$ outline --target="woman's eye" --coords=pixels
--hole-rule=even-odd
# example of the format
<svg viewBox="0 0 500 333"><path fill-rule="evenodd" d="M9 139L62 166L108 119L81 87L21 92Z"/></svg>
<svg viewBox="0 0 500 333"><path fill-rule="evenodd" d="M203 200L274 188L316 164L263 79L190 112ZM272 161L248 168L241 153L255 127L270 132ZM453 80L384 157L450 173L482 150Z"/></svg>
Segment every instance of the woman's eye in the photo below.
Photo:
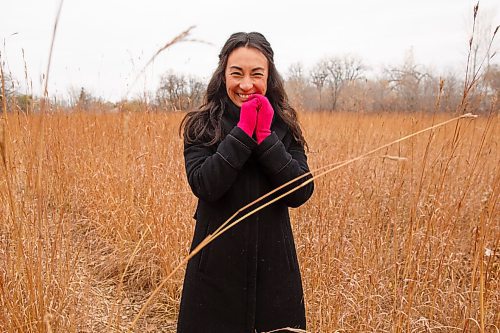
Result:
<svg viewBox="0 0 500 333"><path fill-rule="evenodd" d="M261 73L255 73L252 75L261 77L264 75Z"/></svg>
<svg viewBox="0 0 500 333"><path fill-rule="evenodd" d="M239 72L233 72L231 73L230 74L230 75L235 76L241 76L243 75Z"/></svg>

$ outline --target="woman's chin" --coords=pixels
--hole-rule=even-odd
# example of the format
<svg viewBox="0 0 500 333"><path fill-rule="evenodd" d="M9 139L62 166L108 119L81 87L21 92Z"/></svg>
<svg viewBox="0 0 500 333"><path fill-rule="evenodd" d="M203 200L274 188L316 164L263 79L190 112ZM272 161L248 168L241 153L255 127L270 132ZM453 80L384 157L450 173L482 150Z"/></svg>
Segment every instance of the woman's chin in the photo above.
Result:
<svg viewBox="0 0 500 333"><path fill-rule="evenodd" d="M238 96L231 96L230 98L231 100L236 106L241 107L242 105L248 98L247 99L243 99Z"/></svg>

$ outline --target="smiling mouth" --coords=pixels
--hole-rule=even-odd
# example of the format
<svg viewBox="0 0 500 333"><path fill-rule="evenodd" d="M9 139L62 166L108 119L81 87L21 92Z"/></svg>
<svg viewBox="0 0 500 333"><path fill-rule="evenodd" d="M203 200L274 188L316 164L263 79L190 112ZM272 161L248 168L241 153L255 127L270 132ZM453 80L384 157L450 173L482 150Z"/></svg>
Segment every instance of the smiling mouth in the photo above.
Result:
<svg viewBox="0 0 500 333"><path fill-rule="evenodd" d="M248 99L248 96L249 98L251 94L243 94L237 93L237 94L240 98L244 100Z"/></svg>

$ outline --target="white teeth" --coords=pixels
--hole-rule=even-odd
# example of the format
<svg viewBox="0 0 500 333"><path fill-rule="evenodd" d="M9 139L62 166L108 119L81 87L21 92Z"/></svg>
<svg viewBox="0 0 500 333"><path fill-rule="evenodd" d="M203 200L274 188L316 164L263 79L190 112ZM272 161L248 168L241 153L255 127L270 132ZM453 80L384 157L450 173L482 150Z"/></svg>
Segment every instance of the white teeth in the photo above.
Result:
<svg viewBox="0 0 500 333"><path fill-rule="evenodd" d="M249 97L251 95L238 94L238 96L245 99Z"/></svg>

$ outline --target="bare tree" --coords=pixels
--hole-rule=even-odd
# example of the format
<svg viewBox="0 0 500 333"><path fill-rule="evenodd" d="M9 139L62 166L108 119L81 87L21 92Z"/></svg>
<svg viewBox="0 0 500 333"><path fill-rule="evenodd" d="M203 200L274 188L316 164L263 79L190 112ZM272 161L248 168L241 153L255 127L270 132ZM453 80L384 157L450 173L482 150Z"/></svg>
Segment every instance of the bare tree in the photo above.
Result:
<svg viewBox="0 0 500 333"><path fill-rule="evenodd" d="M485 75L485 81L488 88L490 89L491 93L495 94L498 96L500 92L500 65L496 64L495 65L491 65Z"/></svg>
<svg viewBox="0 0 500 333"><path fill-rule="evenodd" d="M303 64L299 62L295 62L290 65L288 69L288 73L287 78L289 81L304 82L305 80L305 73L304 69Z"/></svg>
<svg viewBox="0 0 500 333"><path fill-rule="evenodd" d="M80 110L85 110L85 111L89 110L91 104L93 100L93 98L90 93L87 92L84 87L81 87L78 99L77 106Z"/></svg>
<svg viewBox="0 0 500 333"><path fill-rule="evenodd" d="M331 111L335 110L336 108L339 97L343 89L350 83L352 83L363 77L367 67L363 64L362 60L357 57L350 55L346 55L342 57L329 57L323 60L322 62L327 74L327 83L329 88L331 100Z"/></svg>
<svg viewBox="0 0 500 333"><path fill-rule="evenodd" d="M322 105L322 91L326 81L328 77L328 73L327 71L325 62L321 61L320 60L313 68L310 73L311 79L312 84L315 86L319 93L319 102L318 109L320 109L321 111Z"/></svg>
<svg viewBox="0 0 500 333"><path fill-rule="evenodd" d="M178 75L172 72L169 72L161 77L160 84L156 94L158 102L160 106L164 106L174 111L182 109L182 104L181 97L185 91L186 81L183 75Z"/></svg>
<svg viewBox="0 0 500 333"><path fill-rule="evenodd" d="M5 97L7 108L9 111L11 107L11 99L15 96L16 92L15 85L15 81L11 75L6 73L2 70L0 73L0 111L1 109L1 102L2 104Z"/></svg>
<svg viewBox="0 0 500 333"><path fill-rule="evenodd" d="M304 106L305 99L308 88L308 84L303 65L298 62L290 65L286 78L285 85L287 89L290 100L293 105L303 108Z"/></svg>
<svg viewBox="0 0 500 333"><path fill-rule="evenodd" d="M156 92L156 99L160 107L164 107L170 110L187 110L201 104L205 88L205 84L196 78L191 76L187 77L182 74L177 74L171 71L164 75L163 75L160 81L160 86Z"/></svg>
<svg viewBox="0 0 500 333"><path fill-rule="evenodd" d="M201 104L202 102L204 93L206 89L206 84L205 84L198 79L194 77L189 77L187 81L188 101L188 102L186 106L187 109L191 109Z"/></svg>
<svg viewBox="0 0 500 333"><path fill-rule="evenodd" d="M484 87L486 98L487 103L489 103L485 106L489 109L488 105L492 106L498 105L498 101L500 101L500 65L495 64L490 66L489 67L484 76Z"/></svg>
<svg viewBox="0 0 500 333"><path fill-rule="evenodd" d="M457 105L460 103L460 96L462 92L462 84L456 74L457 73L449 72L442 77L443 83L443 88L440 106L440 111L446 111L451 112L455 110Z"/></svg>
<svg viewBox="0 0 500 333"><path fill-rule="evenodd" d="M419 65L415 63L412 50L409 50L406 55L404 63L400 66L389 68L385 70L389 86L398 96L401 102L399 106L402 109L408 111L416 111L419 107L419 101L423 88L423 81L427 78L431 78L429 74L421 70Z"/></svg>

